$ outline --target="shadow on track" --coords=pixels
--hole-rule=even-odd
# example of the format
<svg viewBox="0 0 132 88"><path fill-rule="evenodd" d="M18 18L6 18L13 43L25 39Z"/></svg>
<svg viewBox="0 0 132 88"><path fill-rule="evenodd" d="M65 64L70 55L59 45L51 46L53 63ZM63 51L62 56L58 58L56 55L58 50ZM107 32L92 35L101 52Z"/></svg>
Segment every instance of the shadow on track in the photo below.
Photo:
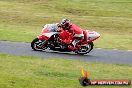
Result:
<svg viewBox="0 0 132 88"><path fill-rule="evenodd" d="M50 50L47 50L43 51L33 51L35 52L39 52L44 55L47 54L54 57L55 55L55 57L66 58L72 58L85 59L91 59L98 58L98 56L95 56L90 54L80 55L82 54L77 54L73 52L66 52L54 51Z"/></svg>

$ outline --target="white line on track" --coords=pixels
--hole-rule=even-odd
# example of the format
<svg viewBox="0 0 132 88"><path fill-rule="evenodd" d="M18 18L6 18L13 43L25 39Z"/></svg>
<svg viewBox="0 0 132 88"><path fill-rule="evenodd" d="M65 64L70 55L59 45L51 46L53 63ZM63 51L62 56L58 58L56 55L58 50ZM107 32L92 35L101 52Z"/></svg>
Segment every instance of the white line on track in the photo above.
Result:
<svg viewBox="0 0 132 88"><path fill-rule="evenodd" d="M132 52L132 50L122 50L125 51ZM94 48L97 49L105 49L103 48ZM109 49L112 50L120 50L118 49Z"/></svg>

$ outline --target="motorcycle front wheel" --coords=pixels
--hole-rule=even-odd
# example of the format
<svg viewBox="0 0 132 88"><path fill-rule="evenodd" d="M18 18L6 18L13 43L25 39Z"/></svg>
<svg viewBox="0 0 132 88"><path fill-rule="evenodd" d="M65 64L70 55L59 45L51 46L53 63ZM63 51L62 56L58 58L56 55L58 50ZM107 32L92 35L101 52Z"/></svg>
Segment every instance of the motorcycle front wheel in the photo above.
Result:
<svg viewBox="0 0 132 88"><path fill-rule="evenodd" d="M37 51L41 51L46 49L47 48L46 45L46 40L40 40L37 38L36 38L31 42L31 46L33 50Z"/></svg>

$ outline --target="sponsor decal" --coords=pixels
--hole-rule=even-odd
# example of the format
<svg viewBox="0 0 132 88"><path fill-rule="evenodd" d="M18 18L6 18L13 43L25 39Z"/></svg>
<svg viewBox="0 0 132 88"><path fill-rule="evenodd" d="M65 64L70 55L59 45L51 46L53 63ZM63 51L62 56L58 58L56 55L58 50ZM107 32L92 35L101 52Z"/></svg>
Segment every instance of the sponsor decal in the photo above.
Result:
<svg viewBox="0 0 132 88"><path fill-rule="evenodd" d="M95 79L95 80L88 78L88 72L83 69L82 69L81 73L82 71L82 76L84 77L79 78L79 81L82 86L86 86L95 85L99 85L103 86L103 85L107 86L111 85L120 86L126 86L131 85L131 80L123 79L124 80L120 79L116 79L118 80L112 79L114 80L110 79L98 79L100 80Z"/></svg>

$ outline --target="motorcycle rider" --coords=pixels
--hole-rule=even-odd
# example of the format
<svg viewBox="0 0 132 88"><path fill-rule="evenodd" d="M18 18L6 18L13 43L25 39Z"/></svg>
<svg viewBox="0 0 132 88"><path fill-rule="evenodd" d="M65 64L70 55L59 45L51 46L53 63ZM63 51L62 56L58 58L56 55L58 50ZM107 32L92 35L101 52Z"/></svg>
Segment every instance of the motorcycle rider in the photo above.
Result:
<svg viewBox="0 0 132 88"><path fill-rule="evenodd" d="M77 47L80 47L76 45L78 45L84 38L84 35L83 30L74 24L69 22L71 21L67 19L62 19L62 21L60 23L48 24L45 25L42 31L47 32L56 32L64 30L62 31L64 32L60 33L60 36L59 36L61 39L62 44L62 48L64 49L68 48L68 49L73 51L76 50ZM73 39L73 37L79 38L77 39Z"/></svg>
<svg viewBox="0 0 132 88"><path fill-rule="evenodd" d="M61 41L63 41L63 45L68 45L68 49L73 51L77 49L77 47L80 47L78 46L80 42L84 39L84 35L83 30L74 24L69 22L71 21L67 19L62 19L61 23L60 24L62 29L67 32L68 36L67 36L66 35L62 33L61 35L60 33L60 37L63 37L64 37L63 40ZM77 39L73 39L73 36L75 38L76 36ZM65 38L64 36L66 36Z"/></svg>

